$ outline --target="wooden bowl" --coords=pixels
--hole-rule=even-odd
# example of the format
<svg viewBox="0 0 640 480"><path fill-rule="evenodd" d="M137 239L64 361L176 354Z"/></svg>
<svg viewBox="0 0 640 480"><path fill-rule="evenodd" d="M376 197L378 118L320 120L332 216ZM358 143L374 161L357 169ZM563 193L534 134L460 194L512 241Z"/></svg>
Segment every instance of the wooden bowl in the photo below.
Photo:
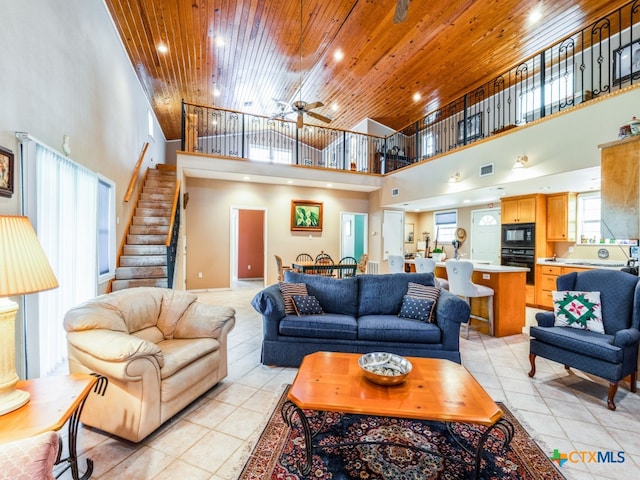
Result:
<svg viewBox="0 0 640 480"><path fill-rule="evenodd" d="M364 377L368 380L379 385L388 386L398 385L404 382L411 371L412 365L407 359L399 355L383 352L372 352L361 356L359 360L359 365L363 372Z"/></svg>

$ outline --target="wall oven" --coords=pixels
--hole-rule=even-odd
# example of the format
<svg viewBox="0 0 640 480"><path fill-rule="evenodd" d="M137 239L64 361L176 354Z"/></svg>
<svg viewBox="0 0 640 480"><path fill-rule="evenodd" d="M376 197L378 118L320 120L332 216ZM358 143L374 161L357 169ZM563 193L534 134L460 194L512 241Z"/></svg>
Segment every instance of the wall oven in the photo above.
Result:
<svg viewBox="0 0 640 480"><path fill-rule="evenodd" d="M535 256L533 247L529 248L502 248L501 255L501 264L505 266L524 267L530 269L526 274L526 281L527 285L535 285L535 262L534 260Z"/></svg>
<svg viewBox="0 0 640 480"><path fill-rule="evenodd" d="M502 235L501 239L502 243L502 248L529 248L533 249L535 242L535 223L517 223L513 224L502 224Z"/></svg>

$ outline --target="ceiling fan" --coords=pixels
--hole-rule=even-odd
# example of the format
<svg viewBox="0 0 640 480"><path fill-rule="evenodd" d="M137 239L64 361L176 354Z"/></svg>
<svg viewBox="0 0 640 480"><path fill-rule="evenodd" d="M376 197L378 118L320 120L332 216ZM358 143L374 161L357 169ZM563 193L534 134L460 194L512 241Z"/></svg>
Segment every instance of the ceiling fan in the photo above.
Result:
<svg viewBox="0 0 640 480"><path fill-rule="evenodd" d="M300 98L292 103L285 102L280 100L276 100L280 107L280 110L274 117L284 118L288 115L296 113L296 125L298 129L302 129L304 122L304 115L306 114L325 123L330 123L332 119L324 115L311 111L314 109L324 106L323 102L317 101L308 103L302 100L303 74L302 68L303 14L303 0L300 0L300 30L299 53L299 64L300 84L298 89Z"/></svg>
<svg viewBox="0 0 640 480"><path fill-rule="evenodd" d="M393 23L400 23L406 20L407 13L410 0L397 0L396 8L393 20Z"/></svg>

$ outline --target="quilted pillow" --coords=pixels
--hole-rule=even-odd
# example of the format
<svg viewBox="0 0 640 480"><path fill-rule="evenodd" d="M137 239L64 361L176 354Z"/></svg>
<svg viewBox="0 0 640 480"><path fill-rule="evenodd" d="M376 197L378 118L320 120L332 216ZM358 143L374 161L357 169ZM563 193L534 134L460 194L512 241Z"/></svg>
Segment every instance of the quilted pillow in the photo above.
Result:
<svg viewBox="0 0 640 480"><path fill-rule="evenodd" d="M302 283L294 283L280 282L279 287L283 297L285 308L285 313L289 315L297 314L292 299L292 295L308 295L306 284Z"/></svg>
<svg viewBox="0 0 640 480"><path fill-rule="evenodd" d="M599 333L604 333L601 310L600 292L562 291L552 291L553 305L554 303L555 326L566 326L581 329L588 330Z"/></svg>
<svg viewBox="0 0 640 480"><path fill-rule="evenodd" d="M412 282L408 282L407 295L418 299L431 300L433 304L430 310L430 315L428 321L433 323L435 320L434 315L435 309L434 307L439 297L440 293L440 288L433 286L427 286L420 284Z"/></svg>
<svg viewBox="0 0 640 480"><path fill-rule="evenodd" d="M292 299L296 312L298 316L307 315L323 314L324 313L320 304L316 297L311 295L293 295Z"/></svg>
<svg viewBox="0 0 640 480"><path fill-rule="evenodd" d="M431 300L423 299L405 295L403 298L402 306L398 316L402 318L415 319L426 323L430 322L432 309L435 301Z"/></svg>

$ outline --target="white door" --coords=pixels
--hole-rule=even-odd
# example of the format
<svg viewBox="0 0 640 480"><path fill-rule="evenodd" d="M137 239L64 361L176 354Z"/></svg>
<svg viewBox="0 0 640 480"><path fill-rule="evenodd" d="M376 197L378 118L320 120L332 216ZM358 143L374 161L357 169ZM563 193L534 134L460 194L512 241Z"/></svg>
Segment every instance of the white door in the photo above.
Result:
<svg viewBox="0 0 640 480"><path fill-rule="evenodd" d="M404 213L397 211L389 211L385 210L383 217L383 251L384 253L383 260L387 260L388 255L404 255Z"/></svg>
<svg viewBox="0 0 640 480"><path fill-rule="evenodd" d="M476 210L472 211L471 252L471 259L474 261L488 261L492 264L499 265L501 253L501 212L499 208L497 209L490 209Z"/></svg>

